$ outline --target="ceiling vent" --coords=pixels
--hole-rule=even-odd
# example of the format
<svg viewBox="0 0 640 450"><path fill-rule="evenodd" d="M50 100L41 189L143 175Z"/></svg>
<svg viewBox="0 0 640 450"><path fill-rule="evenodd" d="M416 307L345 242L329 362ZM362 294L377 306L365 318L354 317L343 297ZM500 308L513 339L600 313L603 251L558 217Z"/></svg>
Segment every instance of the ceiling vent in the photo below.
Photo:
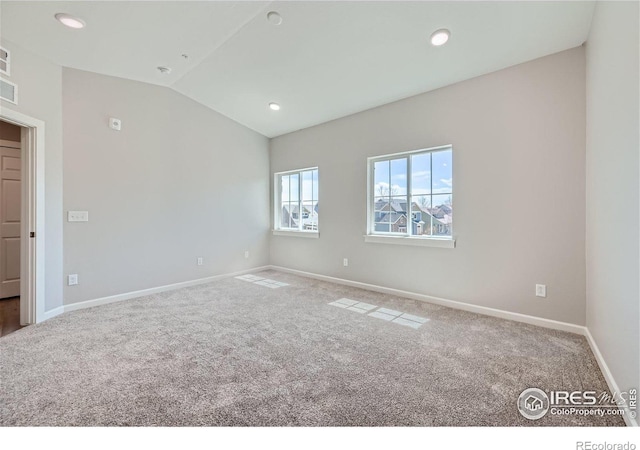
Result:
<svg viewBox="0 0 640 450"><path fill-rule="evenodd" d="M0 98L17 105L17 91L18 89L16 85L1 78L0 79Z"/></svg>
<svg viewBox="0 0 640 450"><path fill-rule="evenodd" d="M9 51L5 49L0 47L0 73L5 74L8 76L10 75L10 55Z"/></svg>

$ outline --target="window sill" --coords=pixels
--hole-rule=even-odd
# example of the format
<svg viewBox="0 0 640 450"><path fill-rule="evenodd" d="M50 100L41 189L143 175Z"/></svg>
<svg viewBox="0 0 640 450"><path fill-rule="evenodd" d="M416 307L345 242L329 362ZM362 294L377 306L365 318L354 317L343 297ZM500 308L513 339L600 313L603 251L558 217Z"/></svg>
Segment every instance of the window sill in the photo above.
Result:
<svg viewBox="0 0 640 450"><path fill-rule="evenodd" d="M319 238L319 232L315 231L307 231L285 230L273 230L273 236L289 236L307 238Z"/></svg>
<svg viewBox="0 0 640 450"><path fill-rule="evenodd" d="M428 238L418 237L396 236L372 235L364 235L365 242L370 243L389 244L402 245L421 246L441 248L455 248L455 239L447 238Z"/></svg>

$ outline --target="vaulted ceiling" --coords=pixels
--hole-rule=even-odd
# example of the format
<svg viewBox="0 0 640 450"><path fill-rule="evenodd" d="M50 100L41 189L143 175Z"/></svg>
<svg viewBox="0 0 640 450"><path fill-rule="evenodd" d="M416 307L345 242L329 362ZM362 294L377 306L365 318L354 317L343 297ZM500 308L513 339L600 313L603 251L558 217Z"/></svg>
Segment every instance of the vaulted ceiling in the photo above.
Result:
<svg viewBox="0 0 640 450"><path fill-rule="evenodd" d="M2 1L0 7L2 38L64 66L167 86L269 137L277 136L577 46L586 41L594 6L594 2L400 2L286 2L98 1L36 2ZM86 27L80 30L65 28L53 16L60 11L84 19ZM449 29L452 36L446 45L437 48L430 44L430 33L441 28ZM266 18L269 11L278 11L283 22L277 26ZM171 67L171 74L160 74L158 66ZM280 111L269 110L269 102L280 103Z"/></svg>

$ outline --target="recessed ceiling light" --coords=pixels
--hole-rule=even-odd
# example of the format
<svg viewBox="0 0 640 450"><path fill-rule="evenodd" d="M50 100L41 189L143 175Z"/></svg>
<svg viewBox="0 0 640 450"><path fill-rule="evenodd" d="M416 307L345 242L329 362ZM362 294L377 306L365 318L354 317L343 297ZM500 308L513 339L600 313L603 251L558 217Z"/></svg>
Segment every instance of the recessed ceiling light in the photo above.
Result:
<svg viewBox="0 0 640 450"><path fill-rule="evenodd" d="M157 69L161 74L165 74L166 75L170 74L172 69L169 67L162 66L158 66Z"/></svg>
<svg viewBox="0 0 640 450"><path fill-rule="evenodd" d="M431 41L432 45L436 46L440 46L445 44L449 39L450 35L450 31L446 29L440 29L436 31L431 35Z"/></svg>
<svg viewBox="0 0 640 450"><path fill-rule="evenodd" d="M276 111L280 110L280 105L276 103L271 102L270 104L269 102L269 108L272 110Z"/></svg>
<svg viewBox="0 0 640 450"><path fill-rule="evenodd" d="M84 28L86 25L84 21L80 19L64 13L55 14L55 18L64 25L70 28L79 29Z"/></svg>
<svg viewBox="0 0 640 450"><path fill-rule="evenodd" d="M281 24L283 20L279 13L275 11L270 11L267 15L267 17L268 21L275 25L279 25Z"/></svg>

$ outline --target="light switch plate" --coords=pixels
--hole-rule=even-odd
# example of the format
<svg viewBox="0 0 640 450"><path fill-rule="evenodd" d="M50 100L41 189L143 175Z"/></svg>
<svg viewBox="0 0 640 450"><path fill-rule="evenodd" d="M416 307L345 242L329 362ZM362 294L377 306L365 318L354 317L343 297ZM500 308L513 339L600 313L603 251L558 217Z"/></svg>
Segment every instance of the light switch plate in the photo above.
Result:
<svg viewBox="0 0 640 450"><path fill-rule="evenodd" d="M68 211L68 222L88 222L89 218L88 213L88 211Z"/></svg>

